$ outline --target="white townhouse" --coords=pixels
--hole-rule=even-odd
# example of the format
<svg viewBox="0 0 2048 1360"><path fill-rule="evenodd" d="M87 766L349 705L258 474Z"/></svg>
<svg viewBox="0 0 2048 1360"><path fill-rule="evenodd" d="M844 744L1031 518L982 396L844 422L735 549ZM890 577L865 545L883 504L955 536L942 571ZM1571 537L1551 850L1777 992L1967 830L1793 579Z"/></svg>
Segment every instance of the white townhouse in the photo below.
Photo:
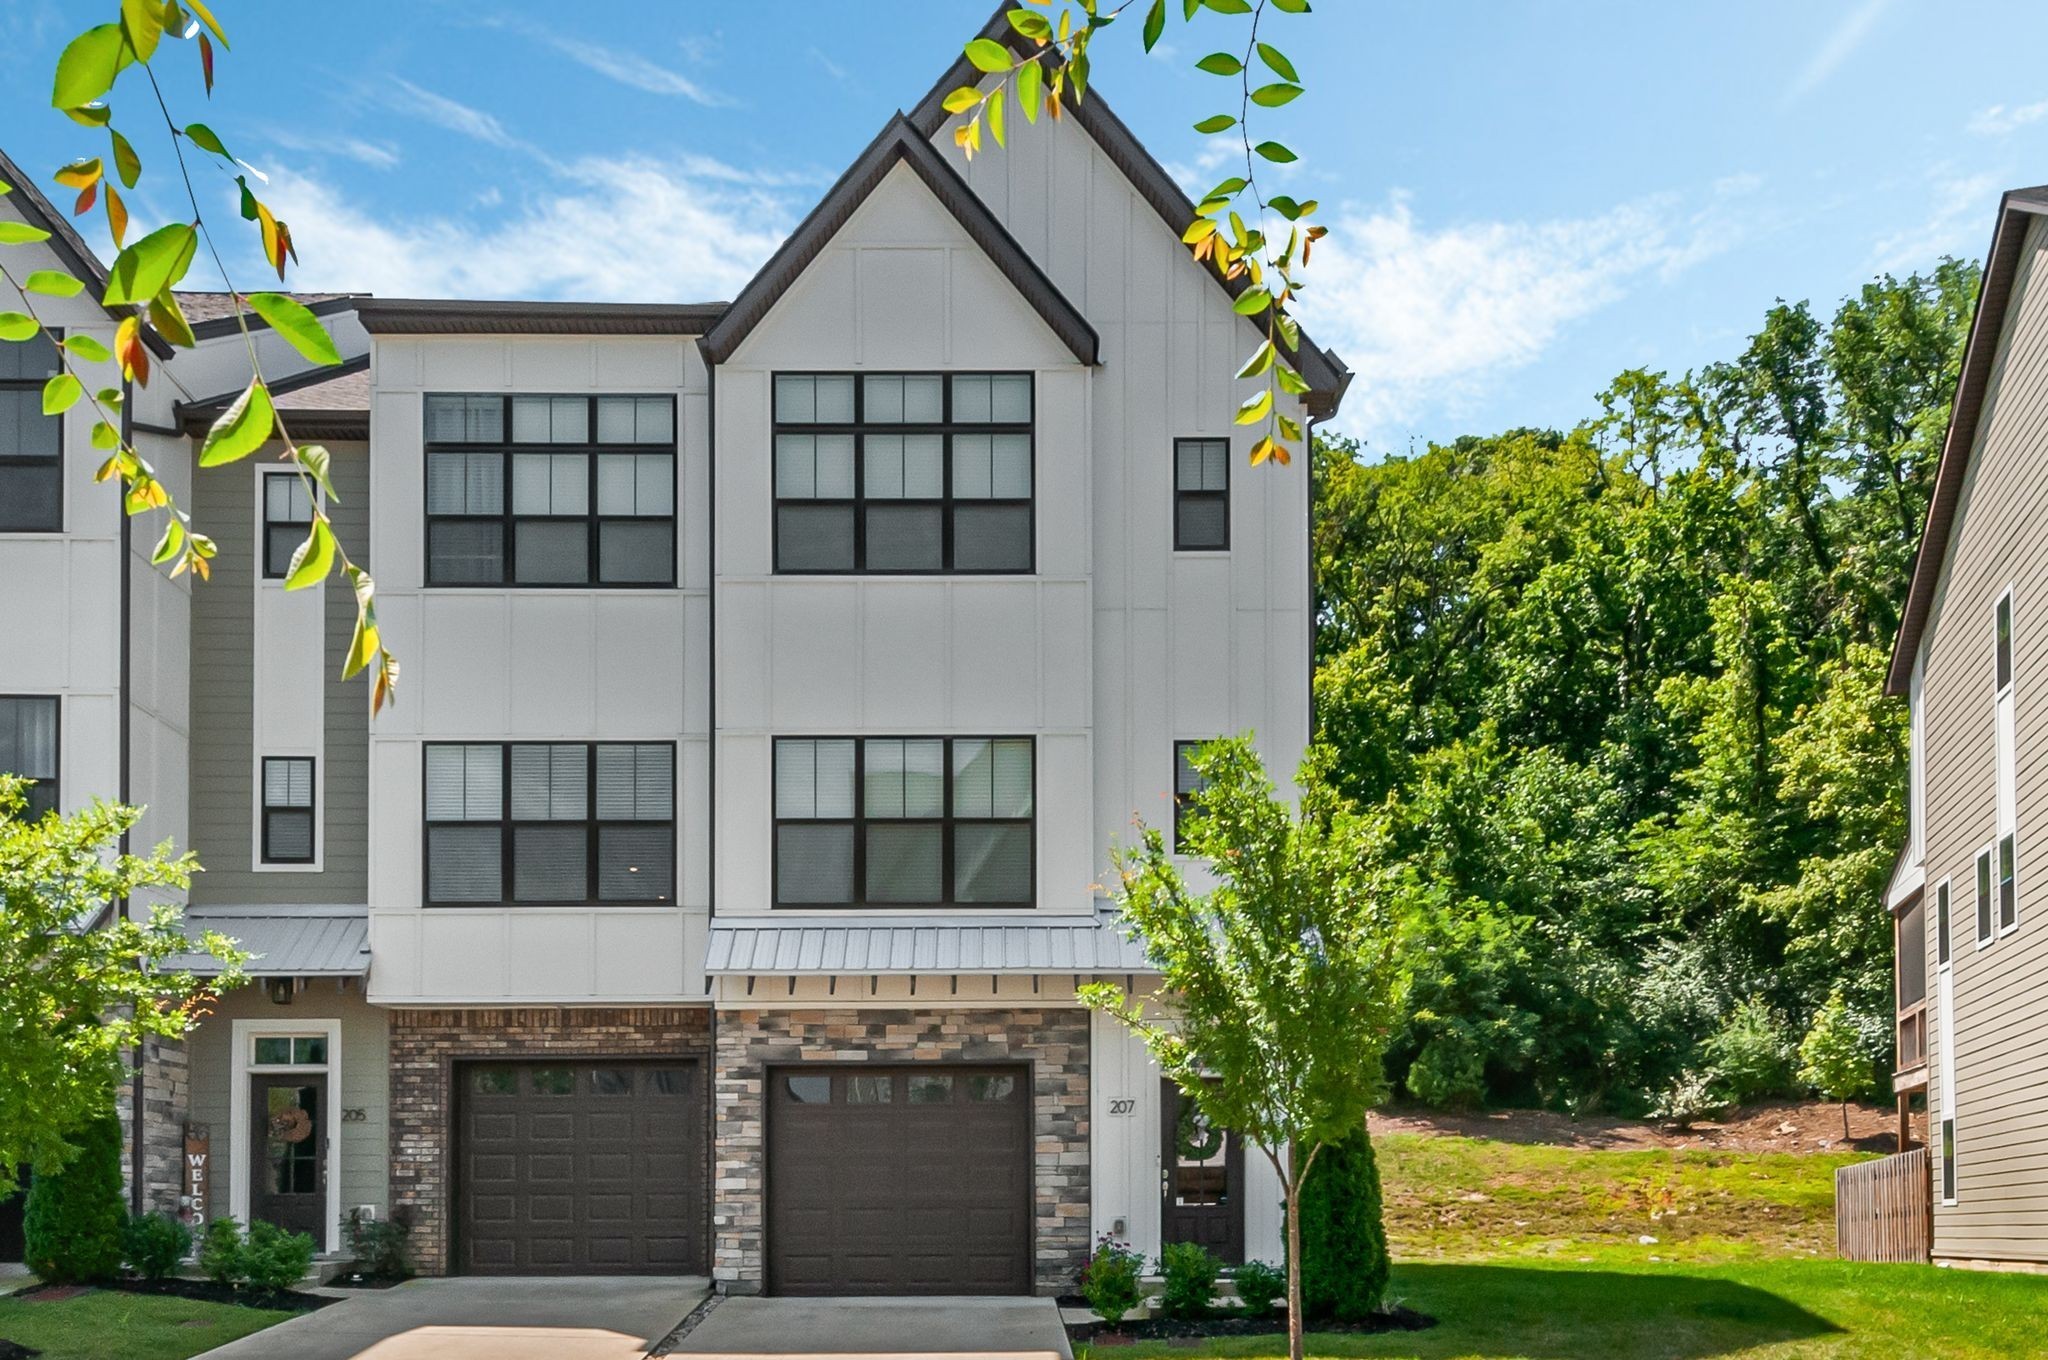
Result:
<svg viewBox="0 0 2048 1360"><path fill-rule="evenodd" d="M376 572L384 635L405 666L397 708L370 720L363 687L337 680L351 606L339 584L285 595L280 577L306 517L266 458L190 476L193 441L234 386L232 353L179 354L138 401L137 423L223 551L211 585L163 581L91 472L81 430L57 435L61 509L30 526L0 523L0 570L44 570L64 591L0 604L8 636L44 638L0 658L0 760L49 780L57 804L123 791L205 861L187 916L242 938L258 981L223 1000L187 1042L141 1063L137 1202L179 1204L178 1147L204 1147L214 1170L196 1211L266 1218L315 1233L331 1251L350 1208L407 1216L427 1273L712 1273L726 1290L792 1294L1065 1292L1101 1232L1141 1248L1199 1239L1231 1259L1280 1258L1279 1192L1261 1158L1183 1117L1141 1048L1074 1000L1092 977L1145 984L1145 948L1125 938L1101 886L1134 817L1170 824L1190 743L1250 730L1276 773L1291 771L1308 738L1311 621L1307 468L1249 468L1235 370L1259 334L1178 240L1191 204L1095 92L1066 118L1013 128L1009 150L960 159L938 100L977 75L963 61L879 134L736 300L684 305L317 298L351 362L280 382L288 423L335 450L338 531ZM1302 420L1333 413L1350 375L1304 341ZM23 408L6 413L0 479L52 441Z"/></svg>

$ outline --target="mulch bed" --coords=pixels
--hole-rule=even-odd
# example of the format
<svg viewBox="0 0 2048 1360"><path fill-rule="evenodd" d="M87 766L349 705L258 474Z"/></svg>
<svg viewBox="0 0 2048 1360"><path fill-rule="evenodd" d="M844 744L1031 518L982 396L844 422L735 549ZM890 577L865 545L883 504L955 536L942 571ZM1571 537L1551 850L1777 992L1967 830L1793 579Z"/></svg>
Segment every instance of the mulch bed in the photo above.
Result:
<svg viewBox="0 0 2048 1360"><path fill-rule="evenodd" d="M1113 1328L1100 1322L1066 1324L1070 1341L1087 1342L1093 1346L1111 1346L1137 1341L1184 1338L1237 1337L1285 1334L1284 1315L1254 1318L1224 1314L1204 1319L1162 1319L1128 1320ZM1398 1305L1359 1322L1320 1321L1309 1324L1309 1332L1362 1334L1423 1330L1437 1325L1435 1318Z"/></svg>
<svg viewBox="0 0 2048 1360"><path fill-rule="evenodd" d="M11 1341L0 1339L0 1360L29 1360L43 1353Z"/></svg>
<svg viewBox="0 0 2048 1360"><path fill-rule="evenodd" d="M361 1290L383 1290L405 1283L415 1277L409 1276L381 1276L345 1271L326 1282L326 1288Z"/></svg>
<svg viewBox="0 0 2048 1360"><path fill-rule="evenodd" d="M159 1280L122 1280L97 1287L132 1293L177 1297L198 1301L284 1311L307 1312L339 1301L333 1298L291 1290L273 1290L223 1285L207 1280L172 1277ZM30 1302L49 1302L77 1296L87 1291L86 1287L35 1285L15 1292L12 1296ZM0 1353L0 1360L12 1359Z"/></svg>

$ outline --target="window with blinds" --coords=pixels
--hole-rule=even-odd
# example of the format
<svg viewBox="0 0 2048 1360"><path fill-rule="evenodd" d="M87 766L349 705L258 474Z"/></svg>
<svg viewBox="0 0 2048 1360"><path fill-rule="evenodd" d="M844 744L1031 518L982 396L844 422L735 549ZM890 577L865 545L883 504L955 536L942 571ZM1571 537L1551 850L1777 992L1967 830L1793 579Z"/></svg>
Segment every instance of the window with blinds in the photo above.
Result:
<svg viewBox="0 0 2048 1360"><path fill-rule="evenodd" d="M1223 439L1178 439L1174 445L1174 538L1177 551L1221 551L1229 548L1229 442Z"/></svg>
<svg viewBox="0 0 2048 1360"><path fill-rule="evenodd" d="M425 398L427 545L428 586L562 586L669 587L675 583L676 408L672 397L431 394Z"/></svg>
<svg viewBox="0 0 2048 1360"><path fill-rule="evenodd" d="M1175 741L1174 746L1174 761L1175 771L1173 817L1173 848L1175 853L1186 853L1182 827L1183 817L1190 810L1192 797L1204 787L1206 782L1194 766L1193 757L1205 743L1201 741Z"/></svg>
<svg viewBox="0 0 2048 1360"><path fill-rule="evenodd" d="M669 904L675 900L674 746L668 743L435 743L425 747L426 858L424 895L428 904Z"/></svg>
<svg viewBox="0 0 2048 1360"><path fill-rule="evenodd" d="M274 864L307 864L315 861L315 761L309 757L265 757L262 763L262 811L261 850L263 862Z"/></svg>
<svg viewBox="0 0 2048 1360"><path fill-rule="evenodd" d="M263 517L263 574L266 579L283 579L288 576L292 557L309 532L313 516L312 503L297 473L267 472L262 479Z"/></svg>
<svg viewBox="0 0 2048 1360"><path fill-rule="evenodd" d="M16 775L31 781L22 792L26 800L25 815L35 819L58 808L59 699L47 696L0 696L0 773Z"/></svg>
<svg viewBox="0 0 2048 1360"><path fill-rule="evenodd" d="M780 573L969 574L1028 573L1034 562L1033 380L1029 374L783 374L774 376L775 564Z"/></svg>
<svg viewBox="0 0 2048 1360"><path fill-rule="evenodd" d="M0 532L61 532L63 527L62 418L44 412L42 401L43 387L60 369L58 348L48 333L39 333L24 341L0 343Z"/></svg>
<svg viewBox="0 0 2048 1360"><path fill-rule="evenodd" d="M776 905L783 907L1031 907L1034 901L1035 753L1032 738L891 738L784 738L774 743L774 872Z"/></svg>

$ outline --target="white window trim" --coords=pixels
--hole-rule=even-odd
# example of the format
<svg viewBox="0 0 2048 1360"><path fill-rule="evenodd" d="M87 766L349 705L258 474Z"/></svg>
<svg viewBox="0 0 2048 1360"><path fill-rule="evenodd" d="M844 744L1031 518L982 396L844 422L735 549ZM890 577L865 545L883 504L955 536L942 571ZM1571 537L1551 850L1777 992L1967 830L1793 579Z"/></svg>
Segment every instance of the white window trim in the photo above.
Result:
<svg viewBox="0 0 2048 1360"><path fill-rule="evenodd" d="M325 778L327 761L322 750L298 747L290 749L264 749L253 752L252 771L251 870L260 873L321 873L324 869ZM264 762L268 759L308 759L313 761L313 856L307 863L268 861L264 855Z"/></svg>
<svg viewBox="0 0 2048 1360"><path fill-rule="evenodd" d="M1953 970L1954 948L1954 913L1955 905L1951 878L1945 877L1936 884L1934 898L1936 920L1934 924L1935 948L1938 973L1949 973ZM1945 896L1948 904L1947 919L1949 946L1947 959L1942 958L1940 946L1942 902Z"/></svg>
<svg viewBox="0 0 2048 1360"><path fill-rule="evenodd" d="M231 1022L231 1059L229 1161L229 1212L244 1225L248 1224L252 1185L250 1085L254 1075L322 1072L327 1076L326 1109L326 1227L319 1249L328 1256L339 1252L341 1207L340 1138L341 1022L337 1019L236 1019ZM326 1040L326 1062L319 1064L256 1064L253 1060L254 1040L260 1036L323 1036Z"/></svg>
<svg viewBox="0 0 2048 1360"><path fill-rule="evenodd" d="M260 874L317 874L324 871L327 758L324 748L325 660L315 656L301 679L314 687L313 728L305 740L264 745L264 622L266 597L277 598L285 592L285 580L263 576L266 541L266 477L281 474L278 465L265 459L253 464L255 550L252 679L250 871ZM267 862L263 853L263 763L266 758L309 758L314 761L313 856L308 863ZM321 620L324 635L326 582L291 593L305 598ZM316 487L313 493L322 511L327 506L325 493Z"/></svg>
<svg viewBox="0 0 2048 1360"><path fill-rule="evenodd" d="M2016 697L2018 673L2018 615L2014 585L2009 582L1993 603L1994 693L1994 729L1996 793L1998 814L1992 854L1994 939L2001 939L2018 929L2019 876L2018 869L2019 850L2016 832ZM2014 920L2010 926L2003 923L2001 860L1999 849L2009 835L2013 840ZM1996 682L1997 619L2002 606L2008 616L2011 674L2002 688Z"/></svg>
<svg viewBox="0 0 2048 1360"><path fill-rule="evenodd" d="M1942 1194L1939 1203L1945 1207L1955 1207L1959 1201L1961 1160L1959 1122L1955 1119L1952 1109L1945 1108L1936 1128L1934 1177ZM1956 1195L1947 1194L1948 1186L1945 1162L1951 1160L1943 1151L1941 1134L1943 1125L1953 1126L1956 1131L1948 1136L1953 1146L1953 1160L1955 1168Z"/></svg>
<svg viewBox="0 0 2048 1360"><path fill-rule="evenodd" d="M1989 858L1988 888L1988 917L1980 915L1985 909L1984 903L1972 900L1972 929L1977 952L1990 947L1998 937L1998 904L1997 900L1998 888L1997 842L1995 838L1981 849L1971 860L1973 895L1980 879L1975 870L1979 862ZM1980 919L1989 920L1992 934L1982 934L1978 925Z"/></svg>

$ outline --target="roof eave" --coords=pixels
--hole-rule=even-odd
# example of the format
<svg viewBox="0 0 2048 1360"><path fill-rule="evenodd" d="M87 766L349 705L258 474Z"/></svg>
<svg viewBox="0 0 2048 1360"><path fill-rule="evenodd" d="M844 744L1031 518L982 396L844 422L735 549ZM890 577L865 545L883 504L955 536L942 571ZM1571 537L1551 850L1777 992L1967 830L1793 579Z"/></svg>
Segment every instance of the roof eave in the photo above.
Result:
<svg viewBox="0 0 2048 1360"><path fill-rule="evenodd" d="M0 179L8 183L50 234L49 244L69 270L102 297L110 283L107 268L63 215L40 190L29 175L0 148ZM174 354L173 347L144 319L138 330L146 346L161 360L169 360ZM135 309L100 303L101 309L112 319L118 322L140 315Z"/></svg>
<svg viewBox="0 0 2048 1360"><path fill-rule="evenodd" d="M359 298L355 309L359 321L371 334L448 334L645 335L702 336L725 314L729 304L722 302L685 304L489 301L451 299L375 298Z"/></svg>

